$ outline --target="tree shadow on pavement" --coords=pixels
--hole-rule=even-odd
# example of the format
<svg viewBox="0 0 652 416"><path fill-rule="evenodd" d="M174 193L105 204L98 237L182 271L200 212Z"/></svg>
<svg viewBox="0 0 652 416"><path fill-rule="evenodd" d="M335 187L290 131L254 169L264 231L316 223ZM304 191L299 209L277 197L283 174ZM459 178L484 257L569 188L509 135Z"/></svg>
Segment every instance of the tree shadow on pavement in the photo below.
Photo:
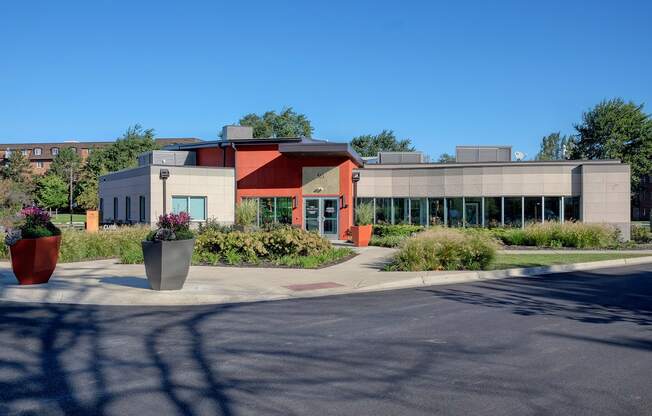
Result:
<svg viewBox="0 0 652 416"><path fill-rule="evenodd" d="M527 316L538 315L559 317L585 323L604 324L619 322L628 322L643 326L652 326L652 273L640 270L634 270L624 275L611 275L612 272L579 272L559 274L530 278L511 278L461 286L463 290L452 286L422 290L445 300L487 307L505 309L515 314Z"/></svg>

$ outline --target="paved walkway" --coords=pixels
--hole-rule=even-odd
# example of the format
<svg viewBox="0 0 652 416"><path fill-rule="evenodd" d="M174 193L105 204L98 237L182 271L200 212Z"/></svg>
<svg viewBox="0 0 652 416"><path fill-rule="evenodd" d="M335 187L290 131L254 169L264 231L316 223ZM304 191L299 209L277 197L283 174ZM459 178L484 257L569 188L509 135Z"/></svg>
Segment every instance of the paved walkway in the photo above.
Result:
<svg viewBox="0 0 652 416"><path fill-rule="evenodd" d="M528 276L548 273L652 262L652 250L649 257L537 268L479 272L464 271L452 272L382 272L381 267L386 264L394 249L369 247L359 250L359 255L344 263L318 270L270 268L252 268L193 266L183 289L179 291L154 291L149 289L143 265L122 265L112 260L59 264L49 283L44 285L22 286L18 285L8 262L0 262L0 301L118 305L189 305L246 302L362 292L503 278L513 276Z"/></svg>

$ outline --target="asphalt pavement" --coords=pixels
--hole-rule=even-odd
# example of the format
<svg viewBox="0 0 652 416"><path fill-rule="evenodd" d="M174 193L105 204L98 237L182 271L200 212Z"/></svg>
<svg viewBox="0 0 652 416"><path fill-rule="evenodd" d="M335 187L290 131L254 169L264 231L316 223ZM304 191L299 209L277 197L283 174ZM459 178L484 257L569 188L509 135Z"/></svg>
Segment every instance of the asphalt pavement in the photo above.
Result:
<svg viewBox="0 0 652 416"><path fill-rule="evenodd" d="M349 295L240 304L165 307L0 303L0 415L375 415L652 415L652 265L638 265L593 271Z"/></svg>

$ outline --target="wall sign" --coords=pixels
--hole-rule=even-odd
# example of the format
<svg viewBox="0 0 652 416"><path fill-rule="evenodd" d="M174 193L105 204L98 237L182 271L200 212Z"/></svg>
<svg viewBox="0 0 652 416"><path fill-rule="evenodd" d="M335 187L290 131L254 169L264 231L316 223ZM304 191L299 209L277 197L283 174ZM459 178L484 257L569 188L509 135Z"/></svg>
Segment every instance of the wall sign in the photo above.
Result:
<svg viewBox="0 0 652 416"><path fill-rule="evenodd" d="M325 194L325 195L340 194L340 173L338 167L303 167L302 172L302 191L304 195Z"/></svg>

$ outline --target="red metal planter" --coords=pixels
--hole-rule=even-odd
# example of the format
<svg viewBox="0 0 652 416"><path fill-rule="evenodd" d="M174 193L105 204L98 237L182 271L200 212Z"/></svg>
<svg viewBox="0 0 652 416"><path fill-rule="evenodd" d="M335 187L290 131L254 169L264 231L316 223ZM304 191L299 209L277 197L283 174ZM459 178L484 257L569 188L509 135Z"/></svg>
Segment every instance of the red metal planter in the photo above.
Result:
<svg viewBox="0 0 652 416"><path fill-rule="evenodd" d="M61 236L53 236L30 239L21 239L17 243L10 247L12 267L19 284L24 285L47 283L54 271L58 260Z"/></svg>
<svg viewBox="0 0 652 416"><path fill-rule="evenodd" d="M372 225L361 225L357 226L351 226L352 238L355 246L360 247L364 247L368 246L372 235L372 231L373 227Z"/></svg>

